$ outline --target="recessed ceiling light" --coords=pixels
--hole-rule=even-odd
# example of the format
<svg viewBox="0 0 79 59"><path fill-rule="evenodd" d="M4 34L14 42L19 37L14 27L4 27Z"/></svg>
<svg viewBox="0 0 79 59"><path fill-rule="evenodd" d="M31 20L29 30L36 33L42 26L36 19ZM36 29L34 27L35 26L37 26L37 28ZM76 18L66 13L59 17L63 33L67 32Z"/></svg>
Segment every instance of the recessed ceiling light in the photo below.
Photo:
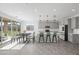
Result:
<svg viewBox="0 0 79 59"><path fill-rule="evenodd" d="M53 11L56 11L56 9L53 9Z"/></svg>
<svg viewBox="0 0 79 59"><path fill-rule="evenodd" d="M34 10L36 13L38 11L36 7Z"/></svg>
<svg viewBox="0 0 79 59"><path fill-rule="evenodd" d="M72 9L72 11L75 11L77 9Z"/></svg>

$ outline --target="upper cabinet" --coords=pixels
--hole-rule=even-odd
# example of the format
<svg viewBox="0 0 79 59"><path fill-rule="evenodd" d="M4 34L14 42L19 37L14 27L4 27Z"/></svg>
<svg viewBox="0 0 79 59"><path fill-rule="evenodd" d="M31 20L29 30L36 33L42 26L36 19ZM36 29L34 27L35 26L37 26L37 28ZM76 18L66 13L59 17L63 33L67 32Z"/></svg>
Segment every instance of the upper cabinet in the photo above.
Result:
<svg viewBox="0 0 79 59"><path fill-rule="evenodd" d="M58 21L48 20L44 21L46 20L41 20L43 21L39 21L39 27L38 25L39 29L45 29L46 26L50 26L50 29L59 29L59 22Z"/></svg>
<svg viewBox="0 0 79 59"><path fill-rule="evenodd" d="M77 16L75 17L69 18L68 20L68 24L69 28L74 29L79 29L79 17Z"/></svg>
<svg viewBox="0 0 79 59"><path fill-rule="evenodd" d="M76 29L79 29L79 17L76 17Z"/></svg>
<svg viewBox="0 0 79 59"><path fill-rule="evenodd" d="M74 29L76 28L76 17L72 17L71 22L71 28Z"/></svg>

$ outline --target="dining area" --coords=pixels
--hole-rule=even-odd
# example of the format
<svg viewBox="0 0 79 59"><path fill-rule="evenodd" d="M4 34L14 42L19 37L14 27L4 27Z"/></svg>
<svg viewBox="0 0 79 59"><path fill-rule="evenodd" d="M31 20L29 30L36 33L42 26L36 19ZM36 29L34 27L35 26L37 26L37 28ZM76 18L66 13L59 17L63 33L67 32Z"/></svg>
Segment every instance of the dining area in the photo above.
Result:
<svg viewBox="0 0 79 59"><path fill-rule="evenodd" d="M12 37L11 38L11 43L15 42L16 40L18 44L19 42L19 44L22 43L29 43L31 40L32 39L33 44L35 41L35 32L31 33L26 33L28 32L24 33L20 33Z"/></svg>

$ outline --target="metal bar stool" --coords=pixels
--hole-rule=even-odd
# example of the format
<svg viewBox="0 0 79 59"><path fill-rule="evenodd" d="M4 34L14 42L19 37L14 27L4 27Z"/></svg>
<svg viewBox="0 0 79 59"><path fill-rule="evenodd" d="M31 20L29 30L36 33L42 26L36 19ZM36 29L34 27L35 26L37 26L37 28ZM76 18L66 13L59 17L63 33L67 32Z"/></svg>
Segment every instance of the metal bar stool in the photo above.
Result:
<svg viewBox="0 0 79 59"><path fill-rule="evenodd" d="M51 36L50 32L47 32L46 35L46 44L48 40L48 37L50 42L51 42Z"/></svg>
<svg viewBox="0 0 79 59"><path fill-rule="evenodd" d="M44 33L40 33L39 36L39 42L40 42L42 38L44 43Z"/></svg>
<svg viewBox="0 0 79 59"><path fill-rule="evenodd" d="M54 39L57 43L57 34L55 32L52 37L52 42L54 42Z"/></svg>

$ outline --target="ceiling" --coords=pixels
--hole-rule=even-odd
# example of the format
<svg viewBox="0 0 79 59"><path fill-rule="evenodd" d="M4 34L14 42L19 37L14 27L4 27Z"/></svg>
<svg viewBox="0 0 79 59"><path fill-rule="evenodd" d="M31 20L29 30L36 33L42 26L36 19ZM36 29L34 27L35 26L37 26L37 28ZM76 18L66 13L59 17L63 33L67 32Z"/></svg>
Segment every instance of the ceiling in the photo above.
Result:
<svg viewBox="0 0 79 59"><path fill-rule="evenodd" d="M0 11L1 11L9 15L19 19L20 20L24 20L29 22L29 23L34 21L38 21L39 20L39 16L41 15L41 19L46 19L46 15L48 15L49 19L53 19L53 17L55 14L57 19L64 17L72 16L78 14L79 14L79 4L77 3L0 3Z"/></svg>

